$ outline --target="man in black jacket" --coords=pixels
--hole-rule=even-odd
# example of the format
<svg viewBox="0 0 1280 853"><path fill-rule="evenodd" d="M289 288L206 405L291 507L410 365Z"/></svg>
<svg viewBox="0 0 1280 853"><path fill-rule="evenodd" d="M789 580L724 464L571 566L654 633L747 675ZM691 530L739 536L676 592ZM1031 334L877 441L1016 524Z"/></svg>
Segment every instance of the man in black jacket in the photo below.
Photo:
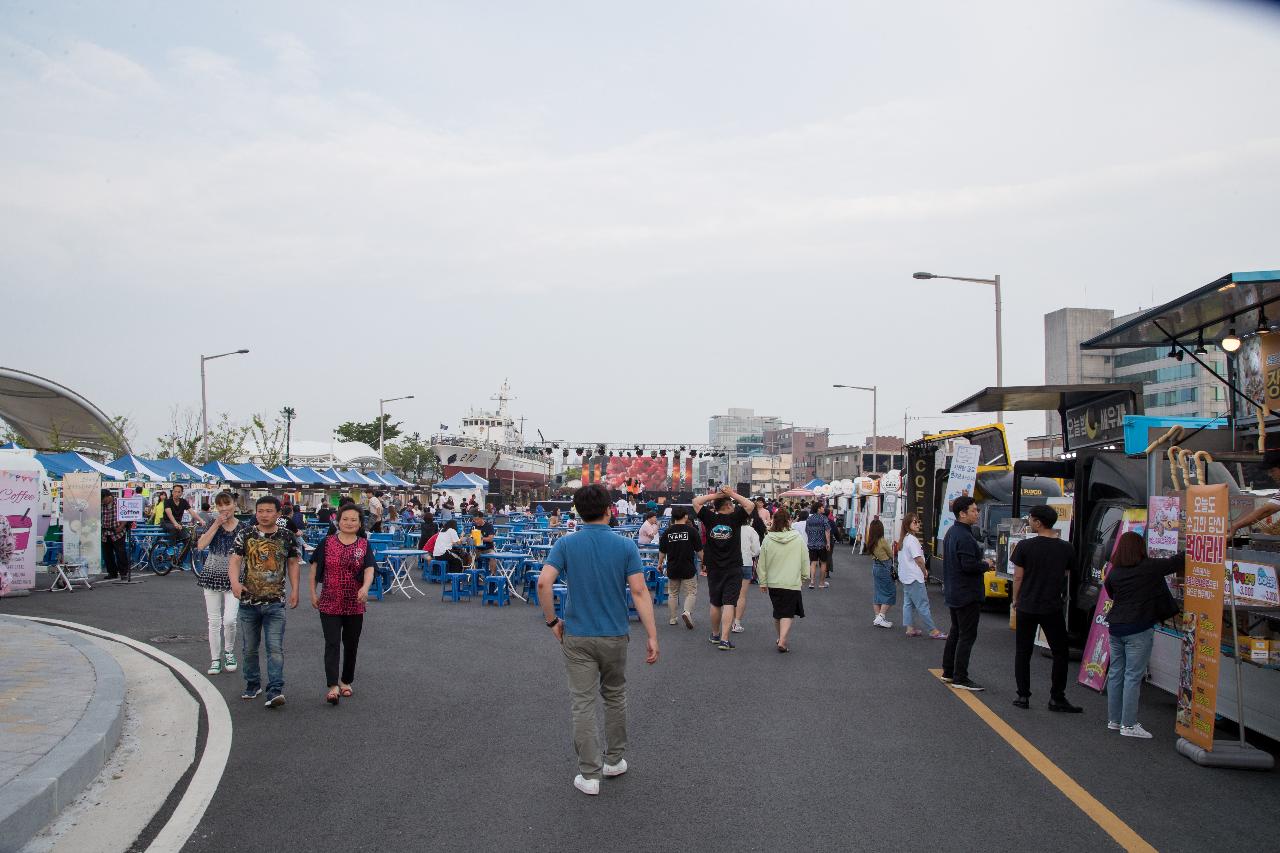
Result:
<svg viewBox="0 0 1280 853"><path fill-rule="evenodd" d="M957 519L945 536L943 549L944 563L944 599L951 613L951 625L944 650L942 679L954 687L977 692L985 689L969 678L968 668L971 651L977 635L982 603L985 597L983 576L990 566L983 558L983 550L970 528L979 520L979 510L973 497L963 495L953 501L950 508Z"/></svg>

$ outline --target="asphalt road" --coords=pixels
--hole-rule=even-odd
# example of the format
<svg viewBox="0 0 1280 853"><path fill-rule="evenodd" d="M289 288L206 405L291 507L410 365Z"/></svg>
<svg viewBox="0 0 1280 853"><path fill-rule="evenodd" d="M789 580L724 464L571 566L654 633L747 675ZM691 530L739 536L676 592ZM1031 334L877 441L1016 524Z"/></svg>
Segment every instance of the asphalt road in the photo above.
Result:
<svg viewBox="0 0 1280 853"><path fill-rule="evenodd" d="M687 849L700 851L809 850L1108 850L1119 845L927 671L940 665L942 643L870 626L870 563L840 548L831 590L806 592L807 618L798 622L788 656L775 653L766 596L754 589L737 652L718 652L707 643L705 611L694 632L659 621L661 660L652 667L643 664L643 632L634 621L628 689L630 773L605 782L598 798L577 793L563 660L537 609L519 602L506 608L440 602L434 585L425 599L372 602L366 620L354 696L335 709L325 703L319 619L306 605L289 613L286 634L286 707L273 711L240 699L239 673L214 678L229 705L235 729L231 758L210 809L186 851L477 850ZM1087 711L1072 717L1046 711L1049 660L1035 658L1033 710L1011 708L1013 639L1004 614L985 614L970 674L989 688L980 699L1158 850L1267 849L1280 845L1280 774L1201 769L1174 753L1173 698L1148 685L1139 717L1156 739L1139 742L1106 730L1105 698L1074 686L1069 695ZM183 634L191 638L162 646L202 670L207 665L202 598L191 577L176 574L140 585L0 601L0 610L78 621L141 639ZM934 614L945 612L935 587Z"/></svg>

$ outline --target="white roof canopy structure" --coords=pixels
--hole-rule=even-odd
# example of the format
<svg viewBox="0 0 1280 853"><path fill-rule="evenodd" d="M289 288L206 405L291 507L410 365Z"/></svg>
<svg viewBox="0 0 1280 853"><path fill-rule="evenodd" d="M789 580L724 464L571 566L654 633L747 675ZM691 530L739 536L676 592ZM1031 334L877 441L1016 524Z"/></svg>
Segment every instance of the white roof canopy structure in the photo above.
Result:
<svg viewBox="0 0 1280 853"><path fill-rule="evenodd" d="M56 443L104 451L116 456L116 451L131 453L123 436L118 436L109 417L89 401L65 386L33 374L0 366L0 416L27 444L40 449L52 448Z"/></svg>

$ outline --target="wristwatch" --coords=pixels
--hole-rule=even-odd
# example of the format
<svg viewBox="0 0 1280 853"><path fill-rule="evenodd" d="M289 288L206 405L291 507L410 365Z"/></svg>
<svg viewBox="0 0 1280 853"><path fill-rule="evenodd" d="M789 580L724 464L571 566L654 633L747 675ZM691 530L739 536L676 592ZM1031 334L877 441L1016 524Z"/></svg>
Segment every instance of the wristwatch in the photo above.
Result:
<svg viewBox="0 0 1280 853"><path fill-rule="evenodd" d="M552 628L561 622L561 618L557 616L557 617L550 621L545 623L548 628Z"/></svg>

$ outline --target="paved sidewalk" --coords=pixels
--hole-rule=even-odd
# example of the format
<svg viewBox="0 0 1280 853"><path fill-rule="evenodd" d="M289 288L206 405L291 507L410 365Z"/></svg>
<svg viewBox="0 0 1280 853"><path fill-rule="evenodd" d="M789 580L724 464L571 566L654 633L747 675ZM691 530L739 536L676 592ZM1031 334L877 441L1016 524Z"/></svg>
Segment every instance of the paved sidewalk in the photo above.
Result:
<svg viewBox="0 0 1280 853"><path fill-rule="evenodd" d="M0 615L0 852L19 848L54 817L94 778L118 741L123 720L125 683L122 669L110 655L76 632Z"/></svg>

